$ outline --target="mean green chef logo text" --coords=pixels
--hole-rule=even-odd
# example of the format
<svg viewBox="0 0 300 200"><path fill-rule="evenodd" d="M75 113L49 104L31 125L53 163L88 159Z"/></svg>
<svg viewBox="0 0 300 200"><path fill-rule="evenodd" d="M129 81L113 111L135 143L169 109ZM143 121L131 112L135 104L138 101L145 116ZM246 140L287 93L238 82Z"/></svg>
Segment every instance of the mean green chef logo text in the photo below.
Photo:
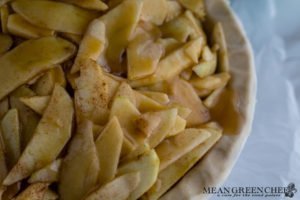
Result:
<svg viewBox="0 0 300 200"><path fill-rule="evenodd" d="M238 197L282 197L293 198L297 192L297 191L296 187L294 183L290 183L287 187L280 187L276 186L276 187L272 186L262 187L204 187L203 189L203 193L206 194L213 194L217 197L229 197L233 198Z"/></svg>

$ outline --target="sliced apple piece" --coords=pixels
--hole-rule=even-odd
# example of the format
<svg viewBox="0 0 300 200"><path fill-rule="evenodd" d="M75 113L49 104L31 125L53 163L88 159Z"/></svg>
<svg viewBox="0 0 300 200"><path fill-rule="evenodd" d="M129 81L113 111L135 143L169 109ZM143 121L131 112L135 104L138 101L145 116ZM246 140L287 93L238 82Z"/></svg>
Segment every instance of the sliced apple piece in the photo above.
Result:
<svg viewBox="0 0 300 200"><path fill-rule="evenodd" d="M230 68L229 64L228 51L227 44L223 28L221 23L217 23L214 27L212 35L212 39L214 43L214 44L218 45L219 49L218 54L218 67L220 72L229 72Z"/></svg>
<svg viewBox="0 0 300 200"><path fill-rule="evenodd" d="M28 180L29 183L36 183L40 182L49 183L57 182L58 180L58 175L62 161L61 159L57 159L50 164L36 171L32 174Z"/></svg>
<svg viewBox="0 0 300 200"><path fill-rule="evenodd" d="M194 12L200 19L204 19L205 15L205 9L204 0L179 0L179 1L182 5L183 6L188 9Z"/></svg>
<svg viewBox="0 0 300 200"><path fill-rule="evenodd" d="M83 121L79 126L76 134L73 138L70 144L67 155L63 161L60 172L59 185L59 191L60 199L65 200L65 199L80 200L85 196L86 196L90 189L96 186L98 178L99 170L100 170L99 165L96 148L94 142L93 135L92 122L88 121Z"/></svg>
<svg viewBox="0 0 300 200"><path fill-rule="evenodd" d="M20 125L19 120L18 113L17 109L10 109L3 118L1 122L2 134L3 141L6 153L7 167L8 165L9 169L17 162L19 158L21 153L20 138Z"/></svg>
<svg viewBox="0 0 300 200"><path fill-rule="evenodd" d="M142 196L154 183L157 177L158 172L159 168L159 160L157 155L154 150L150 150L152 151L147 152L136 160L132 161L121 166L118 171L118 174L121 175L132 172L140 172L140 174L141 180L136 189L132 192L128 198L128 200L135 200Z"/></svg>
<svg viewBox="0 0 300 200"><path fill-rule="evenodd" d="M9 104L8 98L3 98L5 99L0 100L0 120L2 119L5 114L6 114L9 109L10 105Z"/></svg>
<svg viewBox="0 0 300 200"><path fill-rule="evenodd" d="M1 26L2 32L7 34L8 33L7 24L8 18L10 11L9 13L9 9L8 5L1 5L1 1L0 4L0 12L1 22Z"/></svg>
<svg viewBox="0 0 300 200"><path fill-rule="evenodd" d="M175 39L173 38L160 38L156 41L163 46L164 52L163 57L167 55L171 52L172 52L178 48L180 48L180 47L182 44Z"/></svg>
<svg viewBox="0 0 300 200"><path fill-rule="evenodd" d="M38 125L32 138L29 143L26 147L17 163L9 173L2 184L6 185L10 185L29 176L33 172L41 168L54 161L68 141L71 135L72 122L74 110L73 109L73 103L71 99L65 90L60 86L56 84L53 94L41 120Z"/></svg>
<svg viewBox="0 0 300 200"><path fill-rule="evenodd" d="M156 147L155 150L160 160L160 171L161 171L173 163L181 157L190 151L210 137L211 134L207 131L204 131L200 129L190 128L192 129L187 129L177 135L172 137L165 140Z"/></svg>
<svg viewBox="0 0 300 200"><path fill-rule="evenodd" d="M128 1L124 1L116 7L111 10L101 17L100 20L105 24L106 28L106 36L109 44L105 51L105 62L107 62L109 67L111 68L112 72L123 72L124 70L121 65L121 58L124 51L128 44L128 43L132 36L139 20L143 5L143 2L139 0L130 0Z"/></svg>
<svg viewBox="0 0 300 200"><path fill-rule="evenodd" d="M183 9L180 4L176 1L171 0L167 0L167 13L165 21L168 22L172 20L178 16L183 12Z"/></svg>
<svg viewBox="0 0 300 200"><path fill-rule="evenodd" d="M174 81L171 85L172 89L171 94L171 101L181 105L188 108L192 111L186 119L187 121L187 126L192 126L200 124L208 121L210 118L209 110L204 106L200 98L199 98L192 85L191 85L186 81L182 79L178 78L174 80Z"/></svg>
<svg viewBox="0 0 300 200"><path fill-rule="evenodd" d="M43 199L44 195L48 188L48 184L44 183L35 183L30 185L21 193L16 197L15 196L15 200L39 200Z"/></svg>
<svg viewBox="0 0 300 200"><path fill-rule="evenodd" d="M135 147L139 144L144 142L145 138L145 136L137 131L135 121L139 118L140 114L140 113L132 102L126 97L120 96L116 96L118 97L115 97L111 107L110 118L111 119L116 116L121 125L122 128L125 136Z"/></svg>
<svg viewBox="0 0 300 200"><path fill-rule="evenodd" d="M108 7L105 3L100 0L63 0L63 2L70 3L78 6L84 8L92 10L102 11L107 9Z"/></svg>
<svg viewBox="0 0 300 200"><path fill-rule="evenodd" d="M84 199L87 200L96 200L94 199L101 200L127 200L132 191L133 191L137 188L139 184L141 179L140 174L139 172L132 172L120 176L113 180L102 187L100 187L94 191Z"/></svg>
<svg viewBox="0 0 300 200"><path fill-rule="evenodd" d="M138 91L150 98L156 101L161 104L165 104L169 103L170 100L167 94L162 92L148 91L144 91L140 90L142 91Z"/></svg>
<svg viewBox="0 0 300 200"><path fill-rule="evenodd" d="M99 163L100 169L101 169L99 173L98 184L102 185L110 181L114 178L116 174L119 161L122 147L123 139L123 132L119 122L117 118L113 117L108 123L100 135L96 140L95 142Z"/></svg>
<svg viewBox="0 0 300 200"><path fill-rule="evenodd" d="M9 98L9 102L12 108L16 108L18 111L19 116L21 125L21 139L20 137L21 145L22 152L27 145L27 144L31 138L40 120L40 118L38 114L37 114L28 107L23 103L20 100L20 98L25 97L31 97L36 95L32 90L25 86L21 86L13 92L11 94Z"/></svg>
<svg viewBox="0 0 300 200"><path fill-rule="evenodd" d="M100 66L94 61L90 59L85 59L80 68L80 77L76 81L75 100L75 104L77 116L77 121L88 119L92 121L97 124L101 125L106 123L108 119L108 105L109 101L108 96L108 86L106 81L105 76L102 71Z"/></svg>
<svg viewBox="0 0 300 200"><path fill-rule="evenodd" d="M25 83L40 73L49 69L53 68L55 65L64 61L71 57L75 51L75 46L69 42L65 40L59 38L51 37L46 37L38 39L25 41L21 44L1 57L0 58L0 79L2 83L0 87L0 100L19 86ZM27 64L30 62L30 65Z"/></svg>
<svg viewBox="0 0 300 200"><path fill-rule="evenodd" d="M90 23L84 36L80 44L76 59L75 60L71 70L71 73L75 73L79 71L80 70L80 66L82 63L84 59L91 59L95 61L97 61L100 55L103 51L105 47L106 43L105 30L105 26L103 22L98 19L95 19Z"/></svg>
<svg viewBox="0 0 300 200"><path fill-rule="evenodd" d="M142 118L139 118L143 120L141 122L140 120L139 128L145 132L148 131L152 131L146 134L150 136L147 139L147 144L149 144L150 148L154 148L155 147L167 136L174 126L176 121L177 112L177 108L172 108L170 109L164 110L156 112L151 112L143 114ZM153 122L153 120L159 121L157 122Z"/></svg>
<svg viewBox="0 0 300 200"><path fill-rule="evenodd" d="M55 67L49 70L35 82L32 86L33 89L36 94L42 96L51 95L53 91L55 84L58 84L65 88L66 84L66 81L62 67L60 65L56 65Z"/></svg>
<svg viewBox="0 0 300 200"><path fill-rule="evenodd" d="M133 105L136 105L137 104L136 99L135 91L131 88L129 84L125 82L121 82L114 96L114 98L119 97L125 97L129 99Z"/></svg>
<svg viewBox="0 0 300 200"><path fill-rule="evenodd" d="M50 96L36 96L32 97L21 97L20 100L23 103L37 113L41 115L42 115L48 104L50 99Z"/></svg>
<svg viewBox="0 0 300 200"><path fill-rule="evenodd" d="M0 143L0 181L2 182L5 178L8 172L6 161L4 145L2 141ZM5 188L5 186L1 186L0 189L0 197L2 197L2 193L4 192ZM2 131L0 128L0 134L2 137Z"/></svg>
<svg viewBox="0 0 300 200"><path fill-rule="evenodd" d="M39 27L36 26L31 24L18 14L10 14L8 18L8 22L7 26L9 33L13 34L14 35L29 39L42 37L45 36L50 36L54 35L54 31L52 30L47 29Z"/></svg>
<svg viewBox="0 0 300 200"><path fill-rule="evenodd" d="M177 135L177 134L182 132L186 128L186 124L187 124L186 120L178 115L176 118L175 124L171 131L169 133L167 137L169 137Z"/></svg>
<svg viewBox="0 0 300 200"><path fill-rule="evenodd" d="M92 19L93 19L98 15L94 12L88 11L72 5L60 2L44 0L29 1L25 0L20 0L12 2L12 7L15 12L19 14L26 19L30 23L40 27L62 32L66 32L76 34L83 34L88 25Z"/></svg>
<svg viewBox="0 0 300 200"><path fill-rule="evenodd" d="M136 105L139 111L144 112L160 110L164 108L164 106L156 101L145 95L137 91L135 91L136 103Z"/></svg>
<svg viewBox="0 0 300 200"><path fill-rule="evenodd" d="M222 73L216 74L202 78L195 78L190 80L190 82L193 86L199 90L211 90L211 91L225 86L228 82L230 79L230 74L226 72L224 72Z"/></svg>
<svg viewBox="0 0 300 200"><path fill-rule="evenodd" d="M158 199L169 189L197 163L214 144L220 139L221 135L221 131L217 131L212 129L205 129L202 131L208 131L212 134L205 142L200 144L191 151L183 156L172 164L160 172L156 181L154 185L147 192L143 197L144 198L150 200L154 200Z"/></svg>
<svg viewBox="0 0 300 200"><path fill-rule="evenodd" d="M194 72L199 76L197 77L204 78L211 75L215 73L217 65L217 57L216 53L212 53L212 57L211 60L205 61L204 60L199 62L197 65L192 68Z"/></svg>
<svg viewBox="0 0 300 200"><path fill-rule="evenodd" d="M172 79L179 74L183 70L191 66L194 62L196 57L199 57L202 49L202 42L203 42L202 38L198 38L196 39L191 41L184 45L183 47L176 50L168 55L159 62L156 72L152 75L142 79L135 80L130 83L133 87L138 87L142 86L149 85L165 80L169 80Z"/></svg>
<svg viewBox="0 0 300 200"><path fill-rule="evenodd" d="M10 49L13 43L13 42L12 38L8 35L2 34L0 32L0 55L4 53Z"/></svg>
<svg viewBox="0 0 300 200"><path fill-rule="evenodd" d="M163 50L162 46L158 43L154 43L152 39L148 36L144 34L140 34L130 42L128 47L127 49L128 73L127 75L129 80L133 80L145 77L154 73L156 69L158 63L162 55L163 51Z"/></svg>
<svg viewBox="0 0 300 200"><path fill-rule="evenodd" d="M167 10L167 5L168 5L166 0L144 0L143 3L143 7L141 15L141 19L145 21L149 21L150 22L157 25L161 25L164 21L167 15L168 9Z"/></svg>
<svg viewBox="0 0 300 200"><path fill-rule="evenodd" d="M48 188L45 192L43 197L42 200L57 200L59 197L56 193L49 189Z"/></svg>

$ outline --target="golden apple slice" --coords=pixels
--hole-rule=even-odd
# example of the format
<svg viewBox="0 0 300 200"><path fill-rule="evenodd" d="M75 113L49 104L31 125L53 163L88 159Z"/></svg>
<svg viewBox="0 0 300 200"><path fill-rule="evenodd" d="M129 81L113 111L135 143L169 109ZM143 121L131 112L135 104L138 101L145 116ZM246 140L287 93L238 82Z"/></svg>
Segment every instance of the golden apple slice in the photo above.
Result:
<svg viewBox="0 0 300 200"><path fill-rule="evenodd" d="M49 184L45 183L35 183L30 185L21 193L16 197L15 196L15 200L39 200L43 199L44 196L46 191L47 191L48 187Z"/></svg>
<svg viewBox="0 0 300 200"><path fill-rule="evenodd" d="M174 126L167 136L168 137L174 136L177 135L177 134L182 132L186 128L186 124L187 124L186 120L178 115L176 118L175 124Z"/></svg>
<svg viewBox="0 0 300 200"><path fill-rule="evenodd" d="M182 44L175 39L173 38L160 38L156 41L163 46L164 52L163 56L165 56L179 48Z"/></svg>
<svg viewBox="0 0 300 200"><path fill-rule="evenodd" d="M11 4L14 11L19 14L26 19L30 23L40 27L62 32L66 32L76 34L83 34L88 25L92 19L93 19L98 15L94 12L88 11L72 5L54 1L42 0L29 1L25 0L19 0L15 1Z"/></svg>
<svg viewBox="0 0 300 200"><path fill-rule="evenodd" d="M191 80L190 81L190 82L193 86L199 90L211 90L211 91L225 86L228 82L230 79L230 74L226 72L221 73L217 74L216 74L202 78L195 78Z"/></svg>
<svg viewBox="0 0 300 200"><path fill-rule="evenodd" d="M85 198L85 200L127 200L131 192L135 190L139 184L141 179L140 174L139 172L132 172L120 176L113 180L102 187L98 188Z"/></svg>
<svg viewBox="0 0 300 200"><path fill-rule="evenodd" d="M8 98L3 98L5 99L0 100L0 120L2 119L5 114L6 114L9 109L10 105L9 104Z"/></svg>
<svg viewBox="0 0 300 200"><path fill-rule="evenodd" d="M8 172L6 161L5 152L5 150L3 142L0 142L0 181L2 182L5 178ZM1 186L0 189L0 196L1 198L3 191L4 193L5 187L6 186ZM0 128L0 134L2 137L2 131Z"/></svg>
<svg viewBox="0 0 300 200"><path fill-rule="evenodd" d="M150 85L164 80L168 80L172 79L179 74L183 70L189 67L193 64L195 60L200 55L202 48L203 40L202 38L198 38L196 39L191 41L184 45L183 47L176 50L168 55L159 62L156 72L152 75L142 79L135 80L130 83L133 87L138 87L148 85Z"/></svg>
<svg viewBox="0 0 300 200"><path fill-rule="evenodd" d="M151 91L138 91L140 92L146 96L156 101L161 104L165 104L169 103L170 100L167 94L166 93Z"/></svg>
<svg viewBox="0 0 300 200"><path fill-rule="evenodd" d="M8 35L2 34L0 32L0 55L4 53L10 49L13 43L13 42L12 38Z"/></svg>
<svg viewBox="0 0 300 200"><path fill-rule="evenodd" d="M122 59L122 55L130 40L139 20L142 9L143 2L139 0L128 0L124 1L116 7L111 10L101 17L100 20L105 24L106 28L106 36L109 44L105 51L105 57L104 59L113 72L122 72L126 69L122 69L121 63Z"/></svg>
<svg viewBox="0 0 300 200"><path fill-rule="evenodd" d="M9 173L2 184L6 185L10 185L29 176L32 172L45 166L53 161L59 154L69 139L71 135L71 130L74 110L73 109L73 103L71 99L65 90L60 86L56 84L53 94L41 120L38 125L32 138L29 143L26 147L17 163Z"/></svg>
<svg viewBox="0 0 300 200"><path fill-rule="evenodd" d="M207 108L211 109L216 106L219 101L219 100L221 96L224 91L224 87L220 87L222 88L219 88L215 90L205 99L203 103L204 103L204 104Z"/></svg>
<svg viewBox="0 0 300 200"><path fill-rule="evenodd" d="M24 150L24 149L34 133L35 130L40 120L40 117L33 111L23 103L20 100L21 97L31 97L36 95L32 90L27 87L23 86L16 90L11 94L9 98L9 102L12 108L16 108L18 111L19 116L22 128L21 131L21 139L20 137L21 145L21 149Z"/></svg>
<svg viewBox="0 0 300 200"><path fill-rule="evenodd" d="M2 32L7 34L8 33L7 24L8 18L10 11L9 13L9 9L8 5L1 5L0 8L1 25Z"/></svg>
<svg viewBox="0 0 300 200"><path fill-rule="evenodd" d="M43 114L49 102L50 98L50 96L36 96L32 97L21 97L20 100L23 103L37 113L41 115Z"/></svg>
<svg viewBox="0 0 300 200"><path fill-rule="evenodd" d="M165 110L151 113L150 116L153 115L158 115L160 119L159 122L159 123L153 131L148 135L150 135L147 139L147 143L149 144L150 148L155 148L163 139L167 137L167 136L170 132L174 126L176 121L177 113L178 112L176 108L172 108L172 109ZM151 120L151 117L149 117L145 119L147 119L149 124L149 120Z"/></svg>
<svg viewBox="0 0 300 200"><path fill-rule="evenodd" d="M123 132L119 122L117 118L113 117L108 123L98 138L96 139L95 144L98 156L99 163L100 169L101 169L99 173L98 184L102 185L110 181L115 177L120 157L123 140Z"/></svg>
<svg viewBox="0 0 300 200"><path fill-rule="evenodd" d="M105 26L103 22L97 19L95 19L90 23L86 32L80 44L77 56L71 70L71 73L75 73L79 71L80 70L80 66L82 63L84 59L91 59L95 61L97 61L97 60L104 49L106 44L105 30Z"/></svg>
<svg viewBox="0 0 300 200"><path fill-rule="evenodd" d="M19 158L21 153L20 140L20 127L18 113L17 109L10 109L3 118L1 122L2 133L2 137L6 153L7 166L8 166L10 170L11 168L17 162Z"/></svg>
<svg viewBox="0 0 300 200"><path fill-rule="evenodd" d="M36 171L32 174L28 180L29 183L36 183L40 182L49 183L57 182L58 180L58 175L59 171L62 161L63 160L59 159L54 161L48 165Z"/></svg>
<svg viewBox="0 0 300 200"><path fill-rule="evenodd" d="M143 3L143 8L141 14L141 19L144 21L148 21L152 23L157 25L161 25L164 21L167 15L168 10L167 7L167 0L144 0Z"/></svg>
<svg viewBox="0 0 300 200"><path fill-rule="evenodd" d="M50 36L54 35L54 31L52 30L47 29L39 27L36 26L31 24L18 14L10 14L8 18L8 22L7 26L9 33L14 35L29 39L42 37L45 36Z"/></svg>
<svg viewBox="0 0 300 200"><path fill-rule="evenodd" d="M178 16L183 12L183 8L181 6L177 1L168 0L167 3L167 13L165 21L168 22L172 20Z"/></svg>
<svg viewBox="0 0 300 200"><path fill-rule="evenodd" d="M97 183L99 171L100 170L98 161L97 152L94 141L93 137L93 133L92 122L86 121L81 123L77 129L77 133L73 138L70 144L67 155L63 161L60 172L59 185L59 191L60 199L65 200L81 200L89 192L91 188L95 187Z"/></svg>
<svg viewBox="0 0 300 200"><path fill-rule="evenodd" d="M57 65L55 67L49 70L35 82L32 86L33 89L36 94L42 96L51 95L53 91L55 84L58 84L64 87L66 86L66 82L64 74L64 72L61 66Z"/></svg>
<svg viewBox="0 0 300 200"><path fill-rule="evenodd" d="M140 34L130 42L127 49L127 56L128 68L127 75L129 80L133 80L145 77L150 75L154 73L156 69L158 63L162 55L163 51L163 50L162 46L158 43L154 43L152 39L148 36L144 34Z"/></svg>
<svg viewBox="0 0 300 200"><path fill-rule="evenodd" d="M118 174L121 175L132 172L140 172L141 181L139 183L136 189L133 190L133 191L128 198L128 200L135 200L142 196L154 183L157 177L158 172L159 168L159 159L157 155L154 150L150 150L152 151L147 152L136 160L132 161L121 166L118 170Z"/></svg>
<svg viewBox="0 0 300 200"><path fill-rule="evenodd" d="M94 10L101 11L106 10L108 7L105 3L100 0L61 0L64 2L73 4L83 8Z"/></svg>
<svg viewBox="0 0 300 200"><path fill-rule="evenodd" d="M208 121L210 118L209 110L204 106L200 98L199 98L192 85L191 85L186 81L182 79L178 78L174 80L174 81L171 85L172 89L171 94L171 101L181 105L188 108L192 111L188 116L186 119L187 121L187 126L192 126L200 124Z"/></svg>
<svg viewBox="0 0 300 200"><path fill-rule="evenodd" d="M109 101L108 96L108 86L106 81L105 76L102 71L100 66L94 61L90 59L85 59L80 68L80 78L76 79L75 102L76 111L77 117L77 121L88 119L92 121L97 124L101 125L106 123L108 119L108 105Z"/></svg>
<svg viewBox="0 0 300 200"><path fill-rule="evenodd" d="M125 97L129 99L132 104L136 106L137 102L136 103L136 98L135 91L131 88L129 84L125 82L121 82L114 96L114 98L119 97Z"/></svg>
<svg viewBox="0 0 300 200"><path fill-rule="evenodd" d="M204 131L200 129L190 128L192 129L187 129L175 136L166 139L155 148L155 150L160 160L160 168L159 170L161 171L173 163L177 160L184 155L189 152L197 146L202 143L208 138L209 138L211 134L207 131Z"/></svg>
<svg viewBox="0 0 300 200"><path fill-rule="evenodd" d="M188 9L194 12L197 16L198 17L201 19L203 19L205 16L205 9L204 0L179 0L179 1L182 5L183 6Z"/></svg>
<svg viewBox="0 0 300 200"><path fill-rule="evenodd" d="M54 67L55 65L64 61L71 57L75 51L75 46L69 42L65 40L59 38L51 37L46 37L38 39L25 41L21 44L1 57L0 58L0 78L1 82L0 91L0 100L19 86L25 83L37 75L45 71Z"/></svg>
<svg viewBox="0 0 300 200"><path fill-rule="evenodd" d="M160 110L164 108L164 106L156 101L145 95L137 91L134 91L136 99L136 106L140 112L146 112Z"/></svg>
<svg viewBox="0 0 300 200"><path fill-rule="evenodd" d="M57 200L59 197L56 193L49 189L48 188L45 192L43 197L42 200Z"/></svg>
<svg viewBox="0 0 300 200"><path fill-rule="evenodd" d="M203 131L210 131L211 135L204 143L200 144L195 148L191 151L186 154L169 166L160 172L156 181L154 185L147 192L142 199L153 200L159 199L160 195L161 196L177 182L186 173L196 164L215 143L219 140L221 136L221 132L214 129L203 129Z"/></svg>
<svg viewBox="0 0 300 200"><path fill-rule="evenodd" d="M229 64L228 51L227 44L223 28L221 23L217 23L214 27L212 35L212 39L214 43L214 44L218 45L219 49L218 54L218 67L220 72L229 72L230 67Z"/></svg>
<svg viewBox="0 0 300 200"><path fill-rule="evenodd" d="M140 117L140 113L132 102L126 97L120 96L118 96L114 98L111 109L110 114L110 119L114 118L112 117L117 117L117 118L120 123L123 130L125 136L135 147L139 144L144 142L145 138L145 136L137 131L135 121Z"/></svg>
<svg viewBox="0 0 300 200"><path fill-rule="evenodd" d="M192 68L195 73L201 78L203 78L211 75L215 73L217 65L217 56L216 52L211 52L208 47L204 47L202 56L203 58L203 60L198 63L200 64L198 64Z"/></svg>

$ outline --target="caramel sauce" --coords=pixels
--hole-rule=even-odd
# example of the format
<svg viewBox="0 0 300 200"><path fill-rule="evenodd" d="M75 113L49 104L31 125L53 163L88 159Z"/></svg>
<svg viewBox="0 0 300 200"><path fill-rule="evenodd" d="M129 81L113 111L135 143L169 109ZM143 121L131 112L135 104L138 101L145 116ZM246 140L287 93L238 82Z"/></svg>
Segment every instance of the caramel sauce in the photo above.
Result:
<svg viewBox="0 0 300 200"><path fill-rule="evenodd" d="M241 125L244 119L240 110L239 109L239 100L238 96L235 91L231 88L229 87L230 88L225 88L219 97L217 102L215 106L210 110L212 120L216 121L223 127L224 133L230 135L234 135L239 133L241 129Z"/></svg>

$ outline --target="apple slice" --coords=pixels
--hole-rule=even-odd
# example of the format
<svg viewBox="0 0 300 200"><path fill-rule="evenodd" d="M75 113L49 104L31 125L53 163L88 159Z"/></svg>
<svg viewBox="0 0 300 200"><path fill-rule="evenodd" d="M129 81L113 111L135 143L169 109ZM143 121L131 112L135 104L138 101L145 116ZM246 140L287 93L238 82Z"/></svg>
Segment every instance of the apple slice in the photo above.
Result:
<svg viewBox="0 0 300 200"><path fill-rule="evenodd" d="M200 129L191 128L185 130L177 135L166 139L155 148L155 150L160 160L160 171L161 171L173 163L177 160L184 155L189 152L197 146L202 143L208 138L209 138L211 134L207 131L204 131Z"/></svg>
<svg viewBox="0 0 300 200"><path fill-rule="evenodd" d="M26 147L17 163L9 173L2 184L6 185L10 185L29 176L33 172L45 166L54 161L68 141L71 136L71 130L74 110L73 109L73 103L70 97L66 91L60 85L56 85L48 106L45 111L43 116L38 125L32 138L29 143Z"/></svg>
<svg viewBox="0 0 300 200"><path fill-rule="evenodd" d="M140 174L141 180L136 189L133 190L133 191L128 198L128 200L135 200L142 196L155 182L158 173L159 167L159 160L157 155L154 150L150 150L152 151L147 152L136 160L134 160L121 166L118 170L118 175L123 175L127 173L134 172L140 172Z"/></svg>
<svg viewBox="0 0 300 200"><path fill-rule="evenodd" d="M140 174L139 172L132 172L120 176L105 185L104 186L97 189L90 194L84 199L87 200L96 200L94 199L101 200L127 200L132 191L136 189L139 184L141 179Z"/></svg>
<svg viewBox="0 0 300 200"><path fill-rule="evenodd" d="M19 45L15 48L4 55L0 57L0 79L2 83L0 87L0 100L9 93L21 85L25 83L37 75L49 69L53 68L57 64L63 62L68 59L74 54L75 50L75 46L71 43L65 40L59 38L53 37L46 37L38 39L26 41ZM30 65L27 64L30 62Z"/></svg>
<svg viewBox="0 0 300 200"><path fill-rule="evenodd" d="M50 99L50 96L35 96L31 97L21 97L20 100L23 103L37 113L41 115L42 115L48 104Z"/></svg>
<svg viewBox="0 0 300 200"><path fill-rule="evenodd" d="M17 162L19 158L21 153L20 138L20 126L18 113L17 109L10 109L6 114L1 121L2 137L5 149L7 164L8 168L11 169L16 162Z"/></svg>
<svg viewBox="0 0 300 200"><path fill-rule="evenodd" d="M84 121L78 126L76 135L72 139L69 147L68 152L62 164L60 172L59 183L59 191L60 199L65 200L65 199L80 200L90 191L90 189L96 186L100 169L97 155L97 151L95 145L93 137L93 133L92 124L90 121Z"/></svg>
<svg viewBox="0 0 300 200"><path fill-rule="evenodd" d="M58 176L60 168L62 161L62 159L57 159L50 164L41 169L36 171L32 174L28 180L29 183L36 183L40 182L49 183L57 182L58 180Z"/></svg>
<svg viewBox="0 0 300 200"><path fill-rule="evenodd" d="M96 148L98 156L99 163L100 169L101 169L99 173L98 184L102 185L110 181L115 177L120 157L123 141L123 134L122 129L118 120L116 117L113 117L108 123L102 132L96 140L95 143Z"/></svg>
<svg viewBox="0 0 300 200"><path fill-rule="evenodd" d="M76 34L83 34L91 20L97 17L97 13L93 12L68 4L60 2L44 0L29 1L25 0L19 0L15 1L11 4L14 11L19 14L26 19L30 23L40 27L62 32L66 32Z"/></svg>
<svg viewBox="0 0 300 200"><path fill-rule="evenodd" d="M9 50L13 43L13 42L12 38L8 35L2 34L0 34L0 55L4 53Z"/></svg>

